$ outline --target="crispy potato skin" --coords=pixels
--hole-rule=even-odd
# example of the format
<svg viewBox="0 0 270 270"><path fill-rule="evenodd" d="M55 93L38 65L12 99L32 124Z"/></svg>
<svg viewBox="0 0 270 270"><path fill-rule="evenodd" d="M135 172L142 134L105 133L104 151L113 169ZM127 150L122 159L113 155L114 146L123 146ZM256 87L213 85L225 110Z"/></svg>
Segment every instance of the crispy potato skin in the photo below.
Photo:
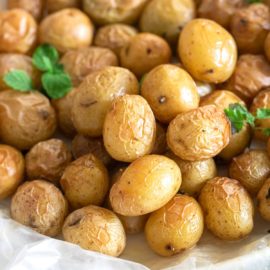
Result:
<svg viewBox="0 0 270 270"><path fill-rule="evenodd" d="M202 235L204 226L203 215L201 208L197 201L193 198L185 195L177 195L160 209L151 214L145 226L145 233L146 239L150 247L158 254L162 256L171 256L179 253L193 246L198 242Z"/></svg>
<svg viewBox="0 0 270 270"><path fill-rule="evenodd" d="M264 219L268 221L270 221L270 179L267 179L264 183L257 195L258 204L258 208L259 212Z"/></svg>
<svg viewBox="0 0 270 270"><path fill-rule="evenodd" d="M69 242L76 244L85 249L95 251L112 256L119 256L123 251L125 247L126 243L126 239L125 232L123 226L117 216L110 210L95 206L90 205L77 210L71 213L66 219L62 230L64 239Z"/></svg>
<svg viewBox="0 0 270 270"><path fill-rule="evenodd" d="M81 5L80 0L46 0L46 6L49 14L50 13L51 13L59 11L66 8L79 8Z"/></svg>
<svg viewBox="0 0 270 270"><path fill-rule="evenodd" d="M146 155L146 156L139 158L129 165L120 178L112 187L110 191L110 200L113 210L117 213L126 216L137 216L146 214L155 211L167 203L178 191L182 182L180 169L175 162L165 156L153 155Z"/></svg>
<svg viewBox="0 0 270 270"><path fill-rule="evenodd" d="M12 198L11 205L11 217L18 222L33 229L34 230L42 234L53 237L58 235L61 231L62 226L64 219L68 212L68 206L66 200L59 189L52 184L48 182L40 180L36 180L34 181L26 182L19 187L16 192Z"/></svg>
<svg viewBox="0 0 270 270"><path fill-rule="evenodd" d="M173 120L170 123L167 132L167 142L170 149L179 157L184 160L193 161L207 159L215 156L228 145L231 134L231 125L224 112L214 105L207 105L191 111L180 114Z"/></svg>
<svg viewBox="0 0 270 270"><path fill-rule="evenodd" d="M253 203L246 190L236 180L224 177L216 177L206 183L201 192L199 199L199 201L204 213L205 221L207 227L214 235L223 240L239 240L250 234L253 228L253 222L254 208Z"/></svg>

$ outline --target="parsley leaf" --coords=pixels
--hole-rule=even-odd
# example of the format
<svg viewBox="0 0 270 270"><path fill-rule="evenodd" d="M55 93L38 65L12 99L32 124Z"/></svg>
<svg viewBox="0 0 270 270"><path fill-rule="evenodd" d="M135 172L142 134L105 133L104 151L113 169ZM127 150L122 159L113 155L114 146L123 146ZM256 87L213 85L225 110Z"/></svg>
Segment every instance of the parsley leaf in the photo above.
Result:
<svg viewBox="0 0 270 270"><path fill-rule="evenodd" d="M270 117L270 109L268 108L259 108L258 110L257 108L256 115L256 119L269 119Z"/></svg>
<svg viewBox="0 0 270 270"><path fill-rule="evenodd" d="M31 91L33 88L33 83L31 78L25 71L21 70L13 70L4 75L4 79L3 79L6 84L13 89L23 92Z"/></svg>
<svg viewBox="0 0 270 270"><path fill-rule="evenodd" d="M267 136L270 136L270 128L266 128L263 130L263 134Z"/></svg>

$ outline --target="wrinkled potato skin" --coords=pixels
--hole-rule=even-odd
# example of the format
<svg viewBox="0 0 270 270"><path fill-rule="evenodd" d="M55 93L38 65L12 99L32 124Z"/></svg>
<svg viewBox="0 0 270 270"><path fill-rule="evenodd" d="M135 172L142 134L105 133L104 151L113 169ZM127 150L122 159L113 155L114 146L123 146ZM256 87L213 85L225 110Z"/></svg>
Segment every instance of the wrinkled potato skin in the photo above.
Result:
<svg viewBox="0 0 270 270"><path fill-rule="evenodd" d="M209 180L203 188L199 197L199 201L204 213L205 221L207 227L214 235L223 240L229 240L229 241L241 239L250 234L253 228L253 222L254 208L253 203L246 190L236 180L224 177L216 177L215 179Z"/></svg>
<svg viewBox="0 0 270 270"><path fill-rule="evenodd" d="M153 155L146 155L146 156L139 158L129 165L120 178L112 187L110 191L110 200L113 210L117 213L126 216L137 216L146 214L155 211L164 205L176 194L180 187L181 183L181 173L179 168L175 162L165 156Z"/></svg>
<svg viewBox="0 0 270 270"><path fill-rule="evenodd" d="M195 19L186 24L186 25L183 29L180 36L178 46L178 54L184 66L191 75L194 78L200 81L212 83L221 83L227 80L233 74L237 59L237 48L234 40L230 33L213 21L205 19Z"/></svg>
<svg viewBox="0 0 270 270"><path fill-rule="evenodd" d="M50 15L41 21L39 28L39 43L48 43L54 46L60 53L64 53L72 49L77 49L89 46L92 42L94 30L94 27L91 21L84 13L77 9L73 8L69 8L61 10Z"/></svg>
<svg viewBox="0 0 270 270"><path fill-rule="evenodd" d="M126 46L122 48L120 54L120 58L121 66L127 68L133 72L137 77L141 77L155 67L159 65L169 63L171 58L172 53L170 47L166 41L160 37L156 35L149 33L140 33L132 37L130 41Z"/></svg>
<svg viewBox="0 0 270 270"><path fill-rule="evenodd" d="M46 3L48 13L51 13L59 11L63 9L70 8L78 8L81 6L80 2L82 1L78 0L45 0L47 1L47 5Z"/></svg>
<svg viewBox="0 0 270 270"><path fill-rule="evenodd" d="M129 44L132 37L136 35L138 33L137 29L129 25L121 24L110 24L112 25L107 25L100 28L98 30L95 36L94 45L107 48L111 49L119 58L121 49Z"/></svg>
<svg viewBox="0 0 270 270"><path fill-rule="evenodd" d="M231 163L229 169L229 176L232 178L237 180L245 187L247 191L254 195L259 191L267 177L270 175L270 159L268 156L266 151L262 150L250 150L250 151L242 154L234 158Z"/></svg>
<svg viewBox="0 0 270 270"><path fill-rule="evenodd" d="M181 30L184 25L195 17L196 10L195 9L195 5L193 0L153 0L149 1L147 5L143 11L140 20L140 28L142 32L148 32L156 34L166 39L169 43L176 44L178 39L179 34Z"/></svg>
<svg viewBox="0 0 270 270"><path fill-rule="evenodd" d="M86 136L95 137L101 136L104 122L106 114L110 107L114 99L126 94L138 94L139 90L138 81L134 75L129 70L118 67L106 67L101 70L91 73L85 78L79 87L78 93L74 97L72 108L72 121L78 133Z"/></svg>
<svg viewBox="0 0 270 270"><path fill-rule="evenodd" d="M53 134L56 128L56 114L48 99L39 92L35 91L24 93L12 90L9 90L0 92L0 138L5 143L14 146L19 149L29 149L38 142L50 138Z"/></svg>
<svg viewBox="0 0 270 270"><path fill-rule="evenodd" d="M257 196L258 204L258 208L259 212L264 219L268 221L270 221L270 179L267 179L264 183L259 192Z"/></svg>
<svg viewBox="0 0 270 270"><path fill-rule="evenodd" d="M179 157L184 160L193 161L207 159L215 156L228 145L231 134L231 125L223 110L213 105L208 105L185 113L179 114L170 124L167 131L167 142L170 149Z"/></svg>
<svg viewBox="0 0 270 270"><path fill-rule="evenodd" d="M23 155L16 149L10 146L6 145L0 144L0 176L1 174L0 183L0 200L2 200L6 198L14 192L23 179L24 175L25 164Z"/></svg>
<svg viewBox="0 0 270 270"><path fill-rule="evenodd" d="M25 159L26 165L26 170L27 176L29 180L34 179L42 179L50 181L57 185L67 165L71 162L72 158L71 152L69 150L66 144L62 140L56 139L51 139L49 140L40 142L34 145L26 155Z"/></svg>
<svg viewBox="0 0 270 270"><path fill-rule="evenodd" d="M162 154L166 151L167 147L166 135L166 131L165 127L160 124L161 123L156 122L156 136L155 141L151 154Z"/></svg>
<svg viewBox="0 0 270 270"><path fill-rule="evenodd" d="M74 86L78 86L83 80L86 76L95 71L101 70L103 67L110 66L118 66L118 60L116 55L110 50L105 48L93 47L89 47L87 48L81 48L77 50L72 50L65 53L61 60L61 62L64 66L65 71L70 75L73 85Z"/></svg>
<svg viewBox="0 0 270 270"><path fill-rule="evenodd" d="M63 234L64 240L78 245L82 248L98 252L112 256L119 256L123 251L125 247L126 243L126 239L125 232L123 226L117 216L110 210L95 206L88 206L77 210L71 213L66 219L62 230Z"/></svg>
<svg viewBox="0 0 270 270"><path fill-rule="evenodd" d="M36 44L38 27L36 22L32 15L25 11L21 9L11 9L13 10L1 11L0 16L0 52L11 53L15 53L26 54L31 52Z"/></svg>
<svg viewBox="0 0 270 270"><path fill-rule="evenodd" d="M170 65L161 65L155 68L148 73L142 83L141 88L141 94L148 102L156 117L160 122L164 123L168 123L176 117L180 113L189 111L198 107L200 99L195 82L189 74L184 70L174 65Z"/></svg>
<svg viewBox="0 0 270 270"><path fill-rule="evenodd" d="M213 84L211 84L195 80L196 85L197 87L197 91L200 97L203 98L203 97L208 95L212 93L215 89L215 85Z"/></svg>
<svg viewBox="0 0 270 270"><path fill-rule="evenodd" d="M10 54L0 54L0 90L5 90L10 88L8 87L4 81L4 76L9 72L14 69L22 70L26 72L31 78L33 82L33 86L37 89L40 85L40 72L33 66L32 62L32 58L28 56L20 54L14 54L8 53Z"/></svg>
<svg viewBox="0 0 270 270"><path fill-rule="evenodd" d="M33 229L34 230L42 234L53 237L58 235L61 231L62 225L66 216L68 213L68 205L63 195L59 189L52 184L48 182L40 180L36 180L34 181L26 182L19 187L16 192L12 198L11 205L11 217L18 222Z"/></svg>
<svg viewBox="0 0 270 270"><path fill-rule="evenodd" d="M237 10L233 16L231 21L230 28L232 34L235 39L238 48L241 53L251 53L255 54L262 53L264 48L264 43L269 30L270 30L270 13L269 8L265 5L261 3L255 3L244 8Z"/></svg>
<svg viewBox="0 0 270 270"><path fill-rule="evenodd" d="M145 226L145 233L146 239L150 247L159 255L168 257L179 253L193 246L198 242L202 235L204 227L203 214L200 206L194 198L184 195L176 195L173 199L160 209L151 214Z"/></svg>
<svg viewBox="0 0 270 270"><path fill-rule="evenodd" d="M77 209L89 205L101 205L103 202L109 187L109 181L108 174L107 170L101 161L91 154L88 154L81 157L74 161L66 167L60 181L61 186L66 198L69 202L73 209Z"/></svg>
<svg viewBox="0 0 270 270"><path fill-rule="evenodd" d="M156 136L156 124L154 115L150 107L144 98L138 95L124 95L124 96L117 98L113 103L105 118L103 129L103 138L105 147L109 154L116 160L126 162L131 162L140 157L150 153L153 148Z"/></svg>

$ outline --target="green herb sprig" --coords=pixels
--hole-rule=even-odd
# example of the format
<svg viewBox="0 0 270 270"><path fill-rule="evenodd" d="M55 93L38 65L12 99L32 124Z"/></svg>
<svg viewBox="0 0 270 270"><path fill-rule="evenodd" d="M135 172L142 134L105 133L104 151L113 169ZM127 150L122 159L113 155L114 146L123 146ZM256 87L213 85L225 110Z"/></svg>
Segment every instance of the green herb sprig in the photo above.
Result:
<svg viewBox="0 0 270 270"><path fill-rule="evenodd" d="M47 44L43 44L36 49L32 57L33 64L36 68L42 72L41 80L43 89L48 96L53 99L57 99L64 96L72 89L72 85L70 77L64 70L63 65L59 63L59 55L56 49L51 45ZM25 92L34 90L33 87L33 83L31 78L25 71L21 70L13 70L4 75L4 82L10 87L15 90Z"/></svg>

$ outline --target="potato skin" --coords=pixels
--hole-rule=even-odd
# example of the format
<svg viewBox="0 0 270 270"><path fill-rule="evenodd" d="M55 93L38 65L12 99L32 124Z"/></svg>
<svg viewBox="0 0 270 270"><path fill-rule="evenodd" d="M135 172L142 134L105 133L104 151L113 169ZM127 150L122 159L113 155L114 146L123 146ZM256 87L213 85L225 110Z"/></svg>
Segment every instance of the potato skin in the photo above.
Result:
<svg viewBox="0 0 270 270"><path fill-rule="evenodd" d="M203 210L205 219L205 223L207 227L214 235L223 240L229 240L229 241L241 239L250 234L253 228L253 222L254 208L253 203L246 190L236 180L224 177L216 177L206 183L202 190L199 198L199 202Z"/></svg>
<svg viewBox="0 0 270 270"><path fill-rule="evenodd" d="M1 174L0 183L0 201L6 198L14 192L23 179L24 176L25 164L23 155L16 149L10 146L2 144L0 144L0 176Z"/></svg>
<svg viewBox="0 0 270 270"><path fill-rule="evenodd" d="M73 209L77 209L91 204L94 205L101 205L103 202L109 187L109 181L108 174L107 170L101 161L92 154L88 154L81 157L74 161L66 167L60 181L61 187L66 197Z"/></svg>
<svg viewBox="0 0 270 270"><path fill-rule="evenodd" d="M72 49L78 49L84 47L88 47L92 42L93 37L94 27L91 21L84 13L77 9L73 8L67 8L54 13L48 16L41 21L39 28L39 33L38 37L40 43L48 43L54 46L59 52L64 53Z"/></svg>
<svg viewBox="0 0 270 270"><path fill-rule="evenodd" d="M198 242L202 235L204 227L203 214L200 206L194 198L184 195L178 195L178 194L164 206L150 215L145 227L145 233L146 239L150 247L158 254L162 256L171 256L179 253L193 246Z"/></svg>
<svg viewBox="0 0 270 270"><path fill-rule="evenodd" d="M181 173L179 168L175 162L165 156L155 155L147 155L136 160L129 165L120 178L112 187L110 191L110 200L113 210L117 213L126 216L137 216L146 214L155 211L164 205L176 194L180 187L181 183Z"/></svg>
<svg viewBox="0 0 270 270"><path fill-rule="evenodd" d="M251 194L255 195L259 191L267 177L270 175L270 159L268 156L266 151L262 150L250 150L250 151L242 154L234 158L231 163L229 169L229 176L239 181Z"/></svg>
<svg viewBox="0 0 270 270"><path fill-rule="evenodd" d="M169 123L173 119L180 113L195 109L199 106L200 99L195 82L189 74L184 70L174 65L165 64L167 65L161 65L155 68L148 73L145 77L142 83L141 88L141 94L148 102L156 117L160 122L165 123Z"/></svg>
<svg viewBox="0 0 270 270"><path fill-rule="evenodd" d="M151 152L151 154L159 154L159 155L164 153L167 149L166 132L166 128L162 125L160 123L156 122L156 135L155 142L153 148Z"/></svg>
<svg viewBox="0 0 270 270"><path fill-rule="evenodd" d="M62 229L64 240L78 245L82 248L98 252L112 256L119 256L123 251L125 247L126 243L126 238L123 226L117 216L110 210L95 206L90 205L77 210L71 213L66 219Z"/></svg>
<svg viewBox="0 0 270 270"><path fill-rule="evenodd" d="M0 16L0 52L25 54L30 53L33 49L36 43L37 37L37 24L34 18L29 13L22 9L11 9L13 10L1 11Z"/></svg>
<svg viewBox="0 0 270 270"><path fill-rule="evenodd" d="M58 235L61 231L62 226L64 219L68 212L68 206L66 201L60 190L51 183L45 181L39 180L34 181L26 182L19 187L16 192L12 198L11 205L11 217L18 222L33 229L34 230L42 234L53 237Z"/></svg>
<svg viewBox="0 0 270 270"><path fill-rule="evenodd" d="M197 91L200 97L202 98L207 95L211 94L215 89L215 85L213 84L203 82L196 80L195 81L197 87Z"/></svg>
<svg viewBox="0 0 270 270"><path fill-rule="evenodd" d="M46 5L48 13L51 13L59 11L66 8L79 8L80 6L80 0L46 0Z"/></svg>
<svg viewBox="0 0 270 270"><path fill-rule="evenodd" d="M228 145L231 134L231 124L223 111L214 105L207 105L191 111L180 114L170 123L167 132L167 142L170 149L179 157L184 160L193 161L207 159L215 156Z"/></svg>
<svg viewBox="0 0 270 270"><path fill-rule="evenodd" d="M270 34L268 33L265 40L264 47L264 53L268 61L270 60Z"/></svg>
<svg viewBox="0 0 270 270"><path fill-rule="evenodd" d="M50 138L53 134L56 128L56 117L55 112L48 99L43 95L37 91L33 91L25 93L12 90L9 90L0 92L0 138L5 143L14 146L19 149L28 149L38 142Z"/></svg>
<svg viewBox="0 0 270 270"><path fill-rule="evenodd" d="M138 82L135 76L129 70L118 67L106 67L101 70L94 72L88 75L79 86L78 91L74 98L72 108L72 121L78 133L86 136L95 137L101 136L102 134L103 125L106 114L114 99L125 94L138 94L139 91Z"/></svg>
<svg viewBox="0 0 270 270"><path fill-rule="evenodd" d="M262 186L260 190L257 195L258 205L258 209L260 214L265 220L270 221L270 179L267 179Z"/></svg>
<svg viewBox="0 0 270 270"><path fill-rule="evenodd" d="M237 48L233 37L222 27L213 21L206 19L194 19L185 25L180 36L178 46L178 54L185 68L192 76L194 78L200 81L212 83L221 83L227 80L233 73L237 59Z"/></svg>
<svg viewBox="0 0 270 270"><path fill-rule="evenodd" d="M127 234L137 234L143 231L149 215L133 216L123 216L119 214L117 214L118 218L120 219Z"/></svg>

